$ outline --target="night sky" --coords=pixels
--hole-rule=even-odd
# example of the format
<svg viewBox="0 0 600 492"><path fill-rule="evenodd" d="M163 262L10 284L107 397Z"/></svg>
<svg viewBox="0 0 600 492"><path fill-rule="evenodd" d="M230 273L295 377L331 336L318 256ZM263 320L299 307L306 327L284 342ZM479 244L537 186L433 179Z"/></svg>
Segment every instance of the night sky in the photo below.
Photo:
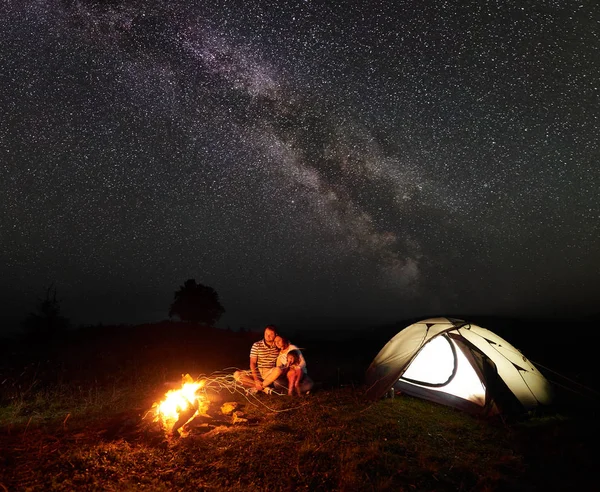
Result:
<svg viewBox="0 0 600 492"><path fill-rule="evenodd" d="M227 312L220 325L255 329L268 321L291 327L336 323L377 324L418 316L457 314L520 316L587 314L598 311L600 284L600 12L597 1L374 1L356 2L276 1L118 1L0 0L0 294L3 331L33 310L49 285L55 284L64 314L75 323L143 323L166 319L174 291L189 277L216 289Z"/></svg>

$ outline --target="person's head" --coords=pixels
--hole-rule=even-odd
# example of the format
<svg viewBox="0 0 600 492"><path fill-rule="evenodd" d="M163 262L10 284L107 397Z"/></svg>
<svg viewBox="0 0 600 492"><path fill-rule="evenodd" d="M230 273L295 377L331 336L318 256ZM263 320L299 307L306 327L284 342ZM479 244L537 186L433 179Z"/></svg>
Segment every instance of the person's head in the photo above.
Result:
<svg viewBox="0 0 600 492"><path fill-rule="evenodd" d="M275 326L273 325L268 325L265 327L264 334L264 338L265 342L269 345L273 345L276 337L277 335L277 331Z"/></svg>
<svg viewBox="0 0 600 492"><path fill-rule="evenodd" d="M291 350L287 355L287 359L288 365L299 365L300 363L300 355L298 351L296 350Z"/></svg>
<svg viewBox="0 0 600 492"><path fill-rule="evenodd" d="M275 338L275 343L276 347L282 350L286 348L290 345L290 343L288 339L278 334Z"/></svg>

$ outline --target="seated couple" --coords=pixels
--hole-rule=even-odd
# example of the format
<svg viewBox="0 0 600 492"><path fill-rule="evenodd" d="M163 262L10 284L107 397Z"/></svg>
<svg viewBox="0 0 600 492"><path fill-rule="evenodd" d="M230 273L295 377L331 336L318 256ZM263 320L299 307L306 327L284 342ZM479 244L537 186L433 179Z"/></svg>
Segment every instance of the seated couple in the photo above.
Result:
<svg viewBox="0 0 600 492"><path fill-rule="evenodd" d="M236 381L254 391L262 391L269 393L271 389L280 390L287 388L288 395L300 395L309 391L313 387L313 382L307 374L305 360L299 348L292 344L284 337L278 334L276 328L272 325L265 327L263 339L253 344L250 353L250 371L235 371L234 376Z"/></svg>

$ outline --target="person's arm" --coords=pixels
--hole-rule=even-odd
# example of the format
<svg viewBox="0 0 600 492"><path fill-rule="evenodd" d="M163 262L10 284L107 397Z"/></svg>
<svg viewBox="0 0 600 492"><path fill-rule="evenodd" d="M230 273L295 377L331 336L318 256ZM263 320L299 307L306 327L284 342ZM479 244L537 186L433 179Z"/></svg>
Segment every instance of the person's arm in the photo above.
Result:
<svg viewBox="0 0 600 492"><path fill-rule="evenodd" d="M256 357L251 356L250 359L250 368L255 385L255 388L262 391L263 387L260 379L260 375L258 369L257 362L258 358Z"/></svg>

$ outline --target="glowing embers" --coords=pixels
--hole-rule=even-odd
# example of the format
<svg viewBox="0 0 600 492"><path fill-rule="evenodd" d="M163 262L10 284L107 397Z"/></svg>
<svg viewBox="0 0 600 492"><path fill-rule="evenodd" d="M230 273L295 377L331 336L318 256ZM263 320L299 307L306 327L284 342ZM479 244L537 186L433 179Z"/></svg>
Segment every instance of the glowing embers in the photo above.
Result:
<svg viewBox="0 0 600 492"><path fill-rule="evenodd" d="M434 391L441 391L473 402L481 406L485 406L485 388L479 376L465 355L453 339L445 336L439 336L426 343L401 377L402 380L408 380L412 383L427 386ZM456 364L456 371L453 375Z"/></svg>
<svg viewBox="0 0 600 492"><path fill-rule="evenodd" d="M153 404L154 414L154 422L158 422L167 433L177 433L184 437L187 433L183 426L199 415L206 414L210 403L205 394L201 391L204 386L204 380L198 381L194 381L190 375L186 374L182 379L182 387L179 389L174 389L167 392L163 401Z"/></svg>

